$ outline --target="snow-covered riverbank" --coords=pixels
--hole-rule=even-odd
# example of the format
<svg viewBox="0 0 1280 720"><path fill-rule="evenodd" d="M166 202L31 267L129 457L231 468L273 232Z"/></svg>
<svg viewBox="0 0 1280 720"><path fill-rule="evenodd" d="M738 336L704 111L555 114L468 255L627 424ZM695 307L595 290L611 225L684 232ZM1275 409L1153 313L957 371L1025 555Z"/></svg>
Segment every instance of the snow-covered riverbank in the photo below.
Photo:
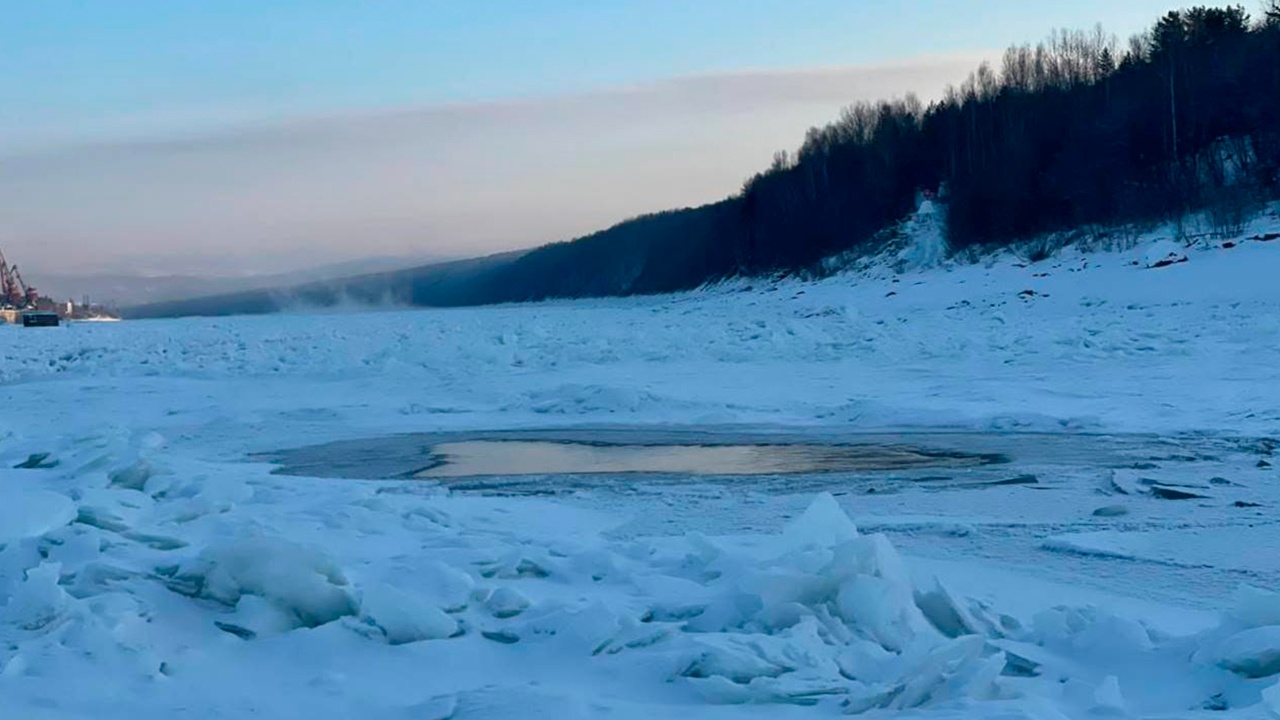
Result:
<svg viewBox="0 0 1280 720"><path fill-rule="evenodd" d="M1063 256L1031 266L1011 258L897 274L879 270L814 282L753 283L677 296L457 310L144 322L0 332L0 570L0 716L19 718L280 717L337 718L796 717L909 708L931 717L1189 716L1206 713L1264 717L1280 651L1280 597L1220 584L1266 582L1280 574L1274 446L1280 428L1280 243L1245 240L1234 247L1191 249L1188 262L1147 269L1144 246L1124 253ZM327 441L401 433L575 426L738 426L785 428L1147 433L1175 439L1168 456L1128 469L1056 465L1043 470L1040 486L949 493L898 488L890 494L825 494L704 485L535 499L455 495L427 482L294 479L247 460L248 454ZM1231 452L1185 460L1173 447L1189 433L1234 438ZM1156 485L1205 497L1161 500Z"/></svg>

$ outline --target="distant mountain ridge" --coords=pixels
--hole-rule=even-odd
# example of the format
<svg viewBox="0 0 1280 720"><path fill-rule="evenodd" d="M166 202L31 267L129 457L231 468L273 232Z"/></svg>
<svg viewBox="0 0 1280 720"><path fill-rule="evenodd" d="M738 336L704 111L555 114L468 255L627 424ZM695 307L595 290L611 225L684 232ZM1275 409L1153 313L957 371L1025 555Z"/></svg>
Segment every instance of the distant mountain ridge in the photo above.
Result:
<svg viewBox="0 0 1280 720"><path fill-rule="evenodd" d="M286 287L311 282L417 267L446 260L428 257L396 257L388 256L352 260L285 272L241 276L151 275L125 273L73 274L42 273L38 276L40 292L56 299L73 299L78 301L86 294L95 302L122 307L228 294L260 289Z"/></svg>
<svg viewBox="0 0 1280 720"><path fill-rule="evenodd" d="M448 306L482 304L493 302L481 289L489 286L484 280L497 275L522 253L518 252L481 258L442 262L404 269L371 273L350 277L322 279L294 285L255 288L241 291L126 306L121 313L125 318L134 319L195 316L219 316L269 313L293 310L330 309L348 305L364 308L424 305ZM500 281L495 278L490 281L496 285Z"/></svg>

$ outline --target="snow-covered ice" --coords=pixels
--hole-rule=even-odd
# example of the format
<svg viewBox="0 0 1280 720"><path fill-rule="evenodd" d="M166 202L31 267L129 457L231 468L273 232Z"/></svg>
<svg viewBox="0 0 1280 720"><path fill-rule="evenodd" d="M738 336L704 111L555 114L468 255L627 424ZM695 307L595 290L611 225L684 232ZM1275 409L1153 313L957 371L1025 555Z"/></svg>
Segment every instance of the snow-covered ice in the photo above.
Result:
<svg viewBox="0 0 1280 720"><path fill-rule="evenodd" d="M972 266L913 256L902 274L880 265L818 281L742 281L683 295L452 310L134 322L0 332L0 718L776 718L898 713L924 718L1264 717L1280 708L1280 580L1276 438L1280 431L1280 246L1243 240L1233 247L1180 248L1187 261L1148 268L1158 237L1127 251L1087 254L1070 249L1032 266L1009 253ZM1044 462L1008 483L975 483L977 469L950 468L943 479L876 475L648 483L640 476L556 490L551 497L478 495L428 481L288 477L250 456L284 448L393 434L573 428L752 428L754 432L930 431L1037 439L1077 434L1099 453ZM1143 460L1120 468L1104 458L1110 443L1144 448Z"/></svg>

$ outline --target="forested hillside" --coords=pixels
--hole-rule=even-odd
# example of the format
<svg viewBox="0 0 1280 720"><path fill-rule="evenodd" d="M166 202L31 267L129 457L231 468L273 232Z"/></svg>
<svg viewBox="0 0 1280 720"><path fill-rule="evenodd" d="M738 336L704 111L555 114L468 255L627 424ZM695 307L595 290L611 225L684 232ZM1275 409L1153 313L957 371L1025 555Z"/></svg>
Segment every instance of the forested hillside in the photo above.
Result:
<svg viewBox="0 0 1280 720"><path fill-rule="evenodd" d="M909 209L916 190L945 190L952 247L1002 243L1084 226L1173 219L1190 211L1212 209L1226 219L1276 191L1280 156L1280 11L1253 24L1242 7L1221 9L1201 8L1168 14L1146 35L1132 38L1126 48L1101 31L1057 34L1043 45L1010 48L998 68L983 66L941 101L923 109L913 100L854 107L833 125L811 131L793 162L781 156L773 169L748 183L743 204L752 239L751 270L793 267L857 244Z"/></svg>
<svg viewBox="0 0 1280 720"><path fill-rule="evenodd" d="M770 168L747 180L741 192L719 203L636 218L589 236L511 256L312 286L287 293L259 293L248 303L240 296L135 309L133 316L269 311L297 301L328 306L343 298L376 296L395 302L441 306L681 290L723 277L808 270L833 254L868 248L883 231L911 213L921 192L943 197L952 249L1006 244L1052 233L1169 220L1204 210L1224 230L1239 224L1265 201L1280 197L1280 0L1254 19L1243 7L1199 8L1166 14L1146 33L1123 43L1102 31L1057 33L1040 45L1009 48L998 66L985 65L929 106L914 98L851 106L832 124L810 130L797 152L779 152Z"/></svg>

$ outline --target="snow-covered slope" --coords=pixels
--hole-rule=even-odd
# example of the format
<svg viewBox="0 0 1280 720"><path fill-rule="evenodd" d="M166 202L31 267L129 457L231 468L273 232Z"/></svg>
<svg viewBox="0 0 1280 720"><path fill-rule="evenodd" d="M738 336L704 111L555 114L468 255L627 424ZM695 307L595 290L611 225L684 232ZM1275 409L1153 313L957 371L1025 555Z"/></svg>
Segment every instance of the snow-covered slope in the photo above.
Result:
<svg viewBox="0 0 1280 720"><path fill-rule="evenodd" d="M5 327L0 335L0 377L10 388L30 381L129 378L160 387L197 383L204 396L175 393L157 406L131 407L139 412L200 412L213 400L225 410L267 401L259 391L246 398L237 384L278 388L322 382L323 392L309 395L328 412L349 412L342 427L405 430L451 426L507 427L560 419L687 422L852 423L868 427L910 425L1156 431L1221 429L1242 433L1280 433L1280 387L1269 381L1280 332L1280 243L1246 241L1231 249L1190 249L1190 262L1157 269L1142 267L1147 245L1128 252L1085 255L1070 251L1033 266L1006 255L980 265L955 265L899 275L883 269L811 283L746 283L684 295L433 311L142 322L115 327L78 326L43 335Z"/></svg>
<svg viewBox="0 0 1280 720"><path fill-rule="evenodd" d="M280 477L248 453L386 433L591 425L763 425L829 431L917 428L1262 438L1280 436L1280 241L1191 248L1186 262L1147 268L1151 240L1126 253L1069 252L1032 266L1006 256L975 265L925 263L901 275L879 268L817 282L741 283L678 296L458 310L77 325L43 332L0 327L0 718L283 717L344 718L803 717L905 709L926 717L1178 717L1279 712L1280 595L1235 586L1280 577L1261 548L1280 546L1271 510L1280 501L1262 440L1245 466L1235 453L1210 460L1225 486L1169 463L1103 475L1086 461L1031 488L1010 485L968 494L905 489L889 495L760 492L744 487L590 490L554 499L480 497L413 481L354 481ZM1160 501L1151 484L1196 485L1214 500ZM1271 218L1247 234L1276 230Z"/></svg>

